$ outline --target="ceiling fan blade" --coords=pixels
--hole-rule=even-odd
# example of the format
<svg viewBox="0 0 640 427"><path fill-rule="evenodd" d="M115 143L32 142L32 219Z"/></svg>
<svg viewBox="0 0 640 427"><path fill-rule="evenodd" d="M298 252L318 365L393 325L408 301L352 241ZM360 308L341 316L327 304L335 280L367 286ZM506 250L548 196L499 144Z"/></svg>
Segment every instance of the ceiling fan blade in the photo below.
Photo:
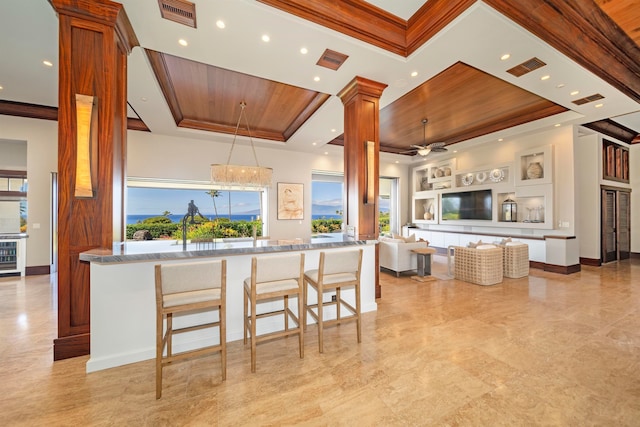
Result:
<svg viewBox="0 0 640 427"><path fill-rule="evenodd" d="M444 147L432 147L431 150L433 152L444 152L448 151L448 149Z"/></svg>
<svg viewBox="0 0 640 427"><path fill-rule="evenodd" d="M412 147L416 149L425 149L428 147L425 145L409 145Z"/></svg>

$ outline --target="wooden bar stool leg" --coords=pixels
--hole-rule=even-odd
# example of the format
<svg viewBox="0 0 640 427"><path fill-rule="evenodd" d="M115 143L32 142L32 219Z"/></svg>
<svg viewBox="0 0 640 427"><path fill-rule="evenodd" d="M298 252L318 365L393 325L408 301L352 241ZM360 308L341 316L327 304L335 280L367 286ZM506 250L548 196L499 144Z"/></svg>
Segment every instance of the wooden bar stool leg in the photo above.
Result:
<svg viewBox="0 0 640 427"><path fill-rule="evenodd" d="M163 317L161 313L157 313L157 324L156 347L156 399L159 399L161 397L162 383L162 362L163 340Z"/></svg>
<svg viewBox="0 0 640 427"><path fill-rule="evenodd" d="M246 346L247 342L247 331L249 326L248 321L248 303L249 305L248 296L246 289L243 293L244 308L243 329L243 342Z"/></svg>
<svg viewBox="0 0 640 427"><path fill-rule="evenodd" d="M356 311L357 335L357 339L358 343L361 343L361 311L360 292L360 288L359 284L355 286L356 306Z"/></svg>
<svg viewBox="0 0 640 427"><path fill-rule="evenodd" d="M256 369L256 347L257 343L256 334L256 306L255 299L252 299L251 304L250 326L251 328L250 336L251 346L251 372L255 373Z"/></svg>
<svg viewBox="0 0 640 427"><path fill-rule="evenodd" d="M299 346L300 358L304 358L304 323L302 319L306 317L306 313L303 308L306 306L303 302L303 297L300 295L298 295L298 317L299 315L298 322L298 327L300 328L299 341Z"/></svg>
<svg viewBox="0 0 640 427"><path fill-rule="evenodd" d="M303 303L302 308L300 311L302 318L299 320L302 322L303 330L306 331L307 325L307 312L308 292L307 288L308 284L305 280L303 283Z"/></svg>
<svg viewBox="0 0 640 427"><path fill-rule="evenodd" d="M173 332L172 323L172 313L168 313L167 316L167 356L172 356L172 336Z"/></svg>
<svg viewBox="0 0 640 427"><path fill-rule="evenodd" d="M318 329L319 352L323 354L323 297L323 293L321 287L318 287L317 292L318 296L317 313L318 323L317 321Z"/></svg>

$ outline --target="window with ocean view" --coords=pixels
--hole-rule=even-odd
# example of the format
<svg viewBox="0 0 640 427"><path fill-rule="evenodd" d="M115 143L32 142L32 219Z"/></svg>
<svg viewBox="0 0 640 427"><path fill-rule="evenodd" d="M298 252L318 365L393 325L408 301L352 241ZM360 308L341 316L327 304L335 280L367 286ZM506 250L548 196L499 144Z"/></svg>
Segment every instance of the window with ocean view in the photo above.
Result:
<svg viewBox="0 0 640 427"><path fill-rule="evenodd" d="M137 230L147 230L152 238L182 239L181 221L189 211L189 204L193 201L198 213L194 224L190 224L187 238L247 237L252 235L254 226L258 229L258 236L265 232L264 220L265 204L265 191L235 191L211 189L210 185L203 183L176 183L148 180L132 180L127 188L127 210L126 214L127 238L131 239Z"/></svg>
<svg viewBox="0 0 640 427"><path fill-rule="evenodd" d="M342 232L343 214L344 210L343 206L344 178L342 174L314 172L312 178L312 233L321 233ZM380 190L378 203L379 207L379 233L399 232L398 199L398 178L381 177L379 186Z"/></svg>

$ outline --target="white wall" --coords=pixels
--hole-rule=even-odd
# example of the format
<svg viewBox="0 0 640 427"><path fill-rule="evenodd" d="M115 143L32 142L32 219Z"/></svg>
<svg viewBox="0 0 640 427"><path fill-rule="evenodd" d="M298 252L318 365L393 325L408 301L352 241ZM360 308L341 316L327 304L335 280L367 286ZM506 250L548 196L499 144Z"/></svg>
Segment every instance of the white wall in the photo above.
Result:
<svg viewBox="0 0 640 427"><path fill-rule="evenodd" d="M271 237L283 239L308 238L311 233L311 191L312 171L343 172L343 163L342 150L337 150L330 146L329 155L324 155L324 149L320 148L317 153L305 153L261 146L256 144L256 152L260 165L273 168L273 183L269 193L268 233ZM159 136L144 132L129 131L128 136L128 175L132 177L182 179L208 182L210 178L210 163L226 163L230 148L230 144L212 141L190 140L168 136ZM304 220L276 220L277 203L276 182L299 183L304 184ZM380 163L380 175L400 178L401 200L409 198L407 165ZM250 146L236 144L231 163L255 164ZM409 217L404 203L400 215L401 220Z"/></svg>
<svg viewBox="0 0 640 427"><path fill-rule="evenodd" d="M57 123L58 122L0 115L0 139L27 141L27 175L28 181L27 205L28 226L27 253L26 266L45 266L50 264L50 198L51 172L57 172Z"/></svg>
<svg viewBox="0 0 640 427"><path fill-rule="evenodd" d="M631 186L634 190L631 194L631 252L640 253L640 144L635 144L630 146L630 182Z"/></svg>
<svg viewBox="0 0 640 427"><path fill-rule="evenodd" d="M600 159L598 155L600 148L600 140L596 133L579 137L575 145L576 173L578 191L577 196L578 215L576 215L576 227L577 233L580 237L579 246L580 257L592 259L600 259L600 223L601 219L600 200L599 165Z"/></svg>
<svg viewBox="0 0 640 427"><path fill-rule="evenodd" d="M0 169L7 170L17 170L24 171L27 167L27 145L25 141L7 140L0 139Z"/></svg>

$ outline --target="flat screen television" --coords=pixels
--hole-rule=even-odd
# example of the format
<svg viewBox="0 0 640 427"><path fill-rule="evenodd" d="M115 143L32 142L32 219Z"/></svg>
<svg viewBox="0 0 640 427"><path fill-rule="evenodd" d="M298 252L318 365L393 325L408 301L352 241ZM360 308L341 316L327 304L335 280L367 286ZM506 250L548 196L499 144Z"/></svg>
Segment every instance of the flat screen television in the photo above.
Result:
<svg viewBox="0 0 640 427"><path fill-rule="evenodd" d="M442 220L492 220L492 191L489 189L485 190L469 191L464 192L446 193L442 193Z"/></svg>

